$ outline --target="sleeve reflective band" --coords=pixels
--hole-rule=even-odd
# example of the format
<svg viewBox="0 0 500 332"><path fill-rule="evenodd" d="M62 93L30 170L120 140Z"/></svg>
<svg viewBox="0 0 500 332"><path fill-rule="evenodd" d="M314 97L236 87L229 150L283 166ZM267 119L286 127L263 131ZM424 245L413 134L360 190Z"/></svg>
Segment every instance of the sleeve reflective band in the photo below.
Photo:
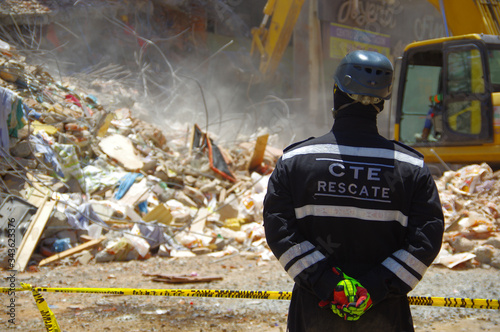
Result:
<svg viewBox="0 0 500 332"><path fill-rule="evenodd" d="M419 280L412 274L407 270L400 264L392 258L389 257L381 263L384 266L397 276L400 279L405 283L412 289L418 284Z"/></svg>
<svg viewBox="0 0 500 332"><path fill-rule="evenodd" d="M397 258L401 261L406 264L421 276L423 276L427 270L428 266L426 265L411 254L407 251L402 249L397 251L392 255Z"/></svg>
<svg viewBox="0 0 500 332"><path fill-rule="evenodd" d="M304 241L291 247L284 253L283 253L279 259L280 264L284 267L291 261L296 258L314 249L314 246L308 241Z"/></svg>
<svg viewBox="0 0 500 332"><path fill-rule="evenodd" d="M306 269L312 265L326 258L322 253L318 251L315 251L310 254L300 259L296 262L289 268L287 272L293 280L298 274L299 274Z"/></svg>

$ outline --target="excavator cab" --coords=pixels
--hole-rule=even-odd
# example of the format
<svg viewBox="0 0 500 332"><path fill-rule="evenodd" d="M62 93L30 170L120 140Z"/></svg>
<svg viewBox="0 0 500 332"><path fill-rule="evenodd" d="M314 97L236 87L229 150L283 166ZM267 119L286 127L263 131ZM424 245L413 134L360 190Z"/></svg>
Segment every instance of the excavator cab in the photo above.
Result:
<svg viewBox="0 0 500 332"><path fill-rule="evenodd" d="M442 38L413 43L407 46L402 57L396 105L395 139L413 147L422 152L427 162L467 163L485 161L492 158L498 162L500 158L500 113L494 111L495 100L500 101L500 43L498 36L472 34L459 37ZM422 135L423 127L428 127L431 119L432 128L429 136ZM432 100L432 96L439 96L439 100ZM491 152L496 156L484 157Z"/></svg>

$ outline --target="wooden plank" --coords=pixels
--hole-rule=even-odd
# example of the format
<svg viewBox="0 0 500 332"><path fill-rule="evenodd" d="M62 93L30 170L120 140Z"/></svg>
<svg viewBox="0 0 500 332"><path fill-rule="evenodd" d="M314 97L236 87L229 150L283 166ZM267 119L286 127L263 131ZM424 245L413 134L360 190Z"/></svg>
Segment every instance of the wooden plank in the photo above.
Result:
<svg viewBox="0 0 500 332"><path fill-rule="evenodd" d="M149 276L153 277L152 281L158 282L171 283L190 283L207 282L223 280L223 277L217 276L195 276L182 274L180 275L175 275L153 274L143 273L143 276Z"/></svg>
<svg viewBox="0 0 500 332"><path fill-rule="evenodd" d="M27 201L34 206L38 207L42 206L43 202L44 202L45 196L50 196L53 200L57 200L56 193L39 181L39 178L37 178L30 173L27 173L27 177L30 182L33 186L28 188Z"/></svg>
<svg viewBox="0 0 500 332"><path fill-rule="evenodd" d="M31 256L45 228L47 222L56 204L56 200L51 200L47 195L34 216L24 236L20 246L18 249L15 264L15 269L19 272L24 271Z"/></svg>
<svg viewBox="0 0 500 332"><path fill-rule="evenodd" d="M37 207L37 208L41 206L43 203L44 199L44 195L33 189L32 190L32 191L28 196L27 202Z"/></svg>
<svg viewBox="0 0 500 332"><path fill-rule="evenodd" d="M248 168L249 171L252 171L261 165L264 159L264 155L265 153L268 140L269 134L264 134L266 135L259 136L256 141L252 157L251 158Z"/></svg>
<svg viewBox="0 0 500 332"><path fill-rule="evenodd" d="M48 264L55 261L65 258L82 251L96 246L103 242L106 238L107 237L103 236L101 238L90 241L79 245L73 248L71 248L62 252L49 257L41 261L40 260L39 266L47 265Z"/></svg>
<svg viewBox="0 0 500 332"><path fill-rule="evenodd" d="M160 223L168 225L172 222L173 218L173 217L170 211L169 207L162 203L161 203L154 208L143 217L143 221L148 222L154 221L155 220Z"/></svg>
<svg viewBox="0 0 500 332"><path fill-rule="evenodd" d="M79 236L79 240L84 243L94 240L93 238L88 235L84 234L83 234Z"/></svg>

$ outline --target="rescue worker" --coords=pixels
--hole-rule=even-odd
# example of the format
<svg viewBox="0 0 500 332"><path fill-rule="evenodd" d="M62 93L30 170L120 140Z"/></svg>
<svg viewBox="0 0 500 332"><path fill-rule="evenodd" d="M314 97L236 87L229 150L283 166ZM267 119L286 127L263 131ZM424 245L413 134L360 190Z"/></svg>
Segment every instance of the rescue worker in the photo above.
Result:
<svg viewBox="0 0 500 332"><path fill-rule="evenodd" d="M435 183L420 153L400 143L386 139L377 132L376 116L383 108L385 100L390 98L394 66L384 55L369 51L354 51L345 56L336 70L334 90L334 123L331 131L322 136L293 144L285 149L270 178L264 204L264 224L268 245L291 278L295 281L288 316L288 331L410 332L414 330L407 294L415 287L440 251L444 226L442 208Z"/></svg>

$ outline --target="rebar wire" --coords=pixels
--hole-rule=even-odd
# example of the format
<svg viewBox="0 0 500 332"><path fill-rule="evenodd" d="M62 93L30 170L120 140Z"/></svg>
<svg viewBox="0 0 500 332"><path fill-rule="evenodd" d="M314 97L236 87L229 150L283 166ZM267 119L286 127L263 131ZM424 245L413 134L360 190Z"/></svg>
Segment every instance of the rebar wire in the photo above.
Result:
<svg viewBox="0 0 500 332"><path fill-rule="evenodd" d="M269 95L265 96L264 100L269 99L274 100L278 102L283 105L285 110L286 110L286 118L290 118L290 110L288 104L282 99L276 96L272 95Z"/></svg>
<svg viewBox="0 0 500 332"><path fill-rule="evenodd" d="M71 63L67 62L63 62L56 56L54 51L65 47L69 42L66 42L61 45L57 47L50 50L43 50L39 49L33 50L29 50L23 49L22 52L29 54L31 58L38 58L41 66L45 66L47 62L47 58L52 59L55 64L57 68L57 73L61 82L62 82L62 75L60 63L69 64Z"/></svg>
<svg viewBox="0 0 500 332"><path fill-rule="evenodd" d="M137 38L141 40L155 48L159 53L167 65L170 71L172 78L172 84L175 91L176 85L177 87L176 80L176 74L172 66L165 55L159 47L152 41L137 34L137 32L133 29L119 20L115 18L110 18L103 14L102 17L111 23L122 28L126 30ZM181 35L183 32L182 32L174 37Z"/></svg>
<svg viewBox="0 0 500 332"><path fill-rule="evenodd" d="M10 15L11 19L13 22L17 32L19 36L21 41L22 41L25 46L29 46L28 45L24 39L22 35L22 33L12 13Z"/></svg>
<svg viewBox="0 0 500 332"><path fill-rule="evenodd" d="M94 65L88 67L82 71L74 74L72 76L81 81L84 81L88 83L96 79L112 81L116 78L120 78L120 83L125 84L131 84L125 81L133 75L131 71L125 68L121 65L115 64L108 64L101 60L100 62Z"/></svg>
<svg viewBox="0 0 500 332"><path fill-rule="evenodd" d="M298 99L282 99L276 96L272 95L267 95L264 100L256 103L253 103L244 109L246 111L253 108L253 122L255 127L259 126L258 125L258 118L260 117L258 113L259 108L257 107L274 103L278 103L283 106L284 112L286 116L282 116L279 114L274 113L275 108L271 109L271 111L275 117L281 120L285 120L291 133L292 133L292 137L296 137L291 121L292 121L291 117L290 110L286 101L294 101ZM239 131L242 131L243 125L246 123L243 118ZM274 130L273 133L280 133L284 128L281 130ZM250 112L245 112L246 116L250 117ZM294 140L292 139L290 143Z"/></svg>
<svg viewBox="0 0 500 332"><path fill-rule="evenodd" d="M17 169L17 167L11 163L8 159L10 156L11 155L6 155L0 151L0 156L8 162L5 164L2 163L2 165L10 167L10 169L8 170L3 170L3 172L13 175L13 176L23 180L26 180L26 178L25 178L22 170Z"/></svg>
<svg viewBox="0 0 500 332"><path fill-rule="evenodd" d="M199 88L203 102L204 107L205 111L205 121L206 119L205 133L208 133L209 119L208 108L206 102L204 92L201 83L196 79L192 77L187 76L182 74L176 74L178 75L192 80L196 82L196 83Z"/></svg>
<svg viewBox="0 0 500 332"><path fill-rule="evenodd" d="M33 57L39 56L38 52L40 52L39 47L39 42L37 45L37 49L33 49L29 48L19 47L19 44L12 36L4 27L5 26L0 25L0 29L3 34L3 39L7 40L11 45L17 46L20 52L26 53ZM68 42L67 42L51 51L44 51L40 53L40 57L43 59L42 63L46 62L46 56L47 54L54 59L57 67L59 76L61 81L62 81L61 71L59 61L55 55L54 55L53 51L66 46ZM36 37L32 37L33 39ZM31 35L34 36L34 34ZM23 41L25 44L24 40Z"/></svg>
<svg viewBox="0 0 500 332"><path fill-rule="evenodd" d="M27 27L31 42L30 47L31 48L35 48L34 45L35 44L36 44L36 48L39 48L40 44L40 43L36 41L41 39L36 38L36 30L37 32L36 25L36 17L33 23L34 25L34 26L33 30L31 26L31 21L28 21L27 23Z"/></svg>
<svg viewBox="0 0 500 332"><path fill-rule="evenodd" d="M2 30L3 35L3 39L9 43L11 44L15 44L15 42L10 33L7 32L3 25L0 25L0 29Z"/></svg>
<svg viewBox="0 0 500 332"><path fill-rule="evenodd" d="M139 35L135 31L125 24L117 19L104 16L104 18L113 24L118 26L122 29L126 30L137 38L145 42L145 43L141 48L141 54L144 48L148 45L152 45L159 53L162 57L166 63L170 71L172 78L173 92L165 87L163 84L156 83L155 81L151 79L147 76L144 76L145 68L144 69L139 62L138 65L141 69L143 89L145 89L145 93L148 94L147 86L146 82L148 81L163 89L160 96L169 92L172 94L177 92L179 86L176 83L178 79L174 70L172 66L165 55L161 50L154 42ZM160 41L164 41L176 38L182 35L190 30L190 28L187 28L176 35L171 37L158 40ZM155 98L156 99L160 98L157 95Z"/></svg>
<svg viewBox="0 0 500 332"><path fill-rule="evenodd" d="M12 194L9 188L6 184L1 176L0 177L0 181L5 189L7 193L12 195Z"/></svg>
<svg viewBox="0 0 500 332"><path fill-rule="evenodd" d="M82 40L82 38L73 32L68 28L62 24L56 21L52 22L56 25L57 25L65 30L69 33L76 38L80 40L81 38ZM80 27L81 29L81 26Z"/></svg>
<svg viewBox="0 0 500 332"><path fill-rule="evenodd" d="M220 53L225 49L234 43L234 40L230 40L229 42L224 45L218 50L196 66L192 71L195 72L202 66L207 62L216 56Z"/></svg>
<svg viewBox="0 0 500 332"><path fill-rule="evenodd" d="M177 86L179 87L175 88L170 97L166 107L165 106L165 111L169 111L168 110L174 102L175 100L179 95L176 91L182 86ZM213 54L208 57L207 59L202 62L202 64L211 59L215 56L221 53L223 49L227 48L230 44L231 45L233 41L230 41L230 42L224 45L218 50ZM206 108L207 122L207 128L206 132L208 132L208 111L206 105L205 99L204 98L205 110ZM219 100L215 96L219 109L219 110L222 114L222 108L221 108ZM198 67L194 67L197 68L201 66L201 63ZM199 85L200 86L200 82L197 82ZM203 91L202 89L202 93L203 95ZM190 78L193 79L195 78Z"/></svg>
<svg viewBox="0 0 500 332"><path fill-rule="evenodd" d="M213 92L212 94L217 104L217 109L219 113L219 119L221 120L217 121L217 122L219 126L218 129L218 133L220 133L222 129L222 117L223 113L220 102L219 98Z"/></svg>
<svg viewBox="0 0 500 332"><path fill-rule="evenodd" d="M148 89L146 77L145 72L150 65L151 64L147 64L143 66L140 65L142 56L143 54L143 48L141 47L139 54L138 56L136 53L136 62L138 66L140 69L140 76L142 80L142 84L144 96L147 98L148 98Z"/></svg>
<svg viewBox="0 0 500 332"><path fill-rule="evenodd" d="M23 36L23 33L15 20L15 18L10 14L12 20L14 24L14 31L18 36L18 37L17 41L21 40L22 48L26 47L30 48L30 46L25 40L25 36ZM2 25L1 28L5 36L5 40L14 45L17 45L16 39L11 36L11 33L7 32L5 28ZM29 36L31 40L31 44L36 43L35 40L35 36L34 38L35 32L31 30L31 26L28 22L27 27L28 25L28 30ZM27 25L23 25L24 28Z"/></svg>

